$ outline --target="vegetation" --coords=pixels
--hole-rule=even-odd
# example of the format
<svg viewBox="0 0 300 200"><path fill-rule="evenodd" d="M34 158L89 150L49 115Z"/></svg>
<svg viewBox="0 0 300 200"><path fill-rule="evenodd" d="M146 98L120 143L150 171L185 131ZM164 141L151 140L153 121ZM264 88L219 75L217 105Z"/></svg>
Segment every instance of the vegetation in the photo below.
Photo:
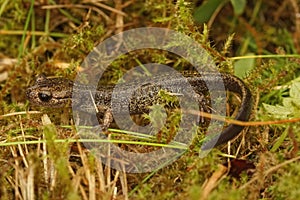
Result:
<svg viewBox="0 0 300 200"><path fill-rule="evenodd" d="M0 161L1 165L0 178L0 199L192 199L298 199L300 190L299 181L300 107L300 21L299 0L269 1L265 0L249 1L226 0L196 1L173 0L121 1L86 1L62 0L58 1L24 0L0 0L0 113ZM49 76L61 76L74 79L78 71L87 70L80 65L93 47L115 34L138 27L160 27L172 29L189 36L204 47L213 58L220 71L234 74L242 78L250 88L254 96L253 109L250 123L244 123L247 127L238 138L215 149L202 159L199 155L202 136L198 135L180 158L171 164L164 163L161 168L148 173L132 174L112 169L102 164L81 142L76 131L70 108L43 108L30 105L25 94L26 88L34 83L35 75L43 73ZM104 77L103 83L115 82L129 69L142 63L156 62L172 66L177 70L192 68L185 59L157 50L145 50L124 54L113 62ZM170 125L157 136L143 141L136 135L125 134L125 130L109 129L111 137L120 141L120 147L135 151L146 152L167 144L176 128L179 118L177 113L170 115ZM142 120L155 122L155 118L164 117L164 113L154 112ZM168 100L169 94L163 94Z"/></svg>

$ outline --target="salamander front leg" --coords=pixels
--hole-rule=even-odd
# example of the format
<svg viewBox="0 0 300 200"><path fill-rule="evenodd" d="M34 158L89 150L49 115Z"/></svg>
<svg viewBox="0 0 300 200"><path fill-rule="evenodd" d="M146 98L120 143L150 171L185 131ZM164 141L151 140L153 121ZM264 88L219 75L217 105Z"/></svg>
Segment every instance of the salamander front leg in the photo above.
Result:
<svg viewBox="0 0 300 200"><path fill-rule="evenodd" d="M99 129L100 127L102 131L106 131L109 127L110 125L113 121L112 109L110 107L106 106L98 106L97 104L96 111L99 124Z"/></svg>
<svg viewBox="0 0 300 200"><path fill-rule="evenodd" d="M102 127L104 131L108 129L110 125L113 121L113 117L111 108L109 108L104 112L103 121Z"/></svg>

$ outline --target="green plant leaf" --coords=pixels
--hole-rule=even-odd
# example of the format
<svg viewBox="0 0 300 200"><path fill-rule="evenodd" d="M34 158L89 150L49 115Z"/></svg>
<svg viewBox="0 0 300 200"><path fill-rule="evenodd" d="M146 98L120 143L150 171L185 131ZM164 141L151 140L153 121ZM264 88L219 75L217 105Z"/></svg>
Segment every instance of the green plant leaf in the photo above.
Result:
<svg viewBox="0 0 300 200"><path fill-rule="evenodd" d="M300 98L300 82L293 82L291 86L290 92L290 96L294 98Z"/></svg>
<svg viewBox="0 0 300 200"><path fill-rule="evenodd" d="M263 106L267 113L271 114L273 116L278 118L282 118L286 117L292 113L290 109L286 107L278 105L275 106L271 105L270 105L263 103Z"/></svg>
<svg viewBox="0 0 300 200"><path fill-rule="evenodd" d="M237 15L239 15L243 13L247 2L245 1L247 0L230 0L232 5L233 5L234 13Z"/></svg>
<svg viewBox="0 0 300 200"><path fill-rule="evenodd" d="M242 78L246 76L249 71L253 69L255 62L255 58L245 58L247 59L243 59L237 60L234 64L234 73L237 77ZM255 55L252 53L249 53L245 55L250 56Z"/></svg>
<svg viewBox="0 0 300 200"><path fill-rule="evenodd" d="M295 80L293 81L292 82L291 87L289 91L289 95L288 97L284 96L282 98L282 105L272 105L264 104L263 102L263 106L266 112L272 116L276 118L281 118L279 119L290 117L299 117L300 115L300 82Z"/></svg>
<svg viewBox="0 0 300 200"><path fill-rule="evenodd" d="M226 2L227 4L227 0L209 0L202 3L202 5L195 9L194 16L195 21L199 23L204 23L208 22L211 17L215 11L216 11L219 6L223 6Z"/></svg>
<svg viewBox="0 0 300 200"><path fill-rule="evenodd" d="M283 99L283 106L287 108L291 108L292 110L292 107L294 111L298 111L300 107L300 98L291 98L287 97Z"/></svg>
<svg viewBox="0 0 300 200"><path fill-rule="evenodd" d="M286 128L275 143L272 147L270 151L273 152L275 152L281 145L284 141L288 134L288 128Z"/></svg>

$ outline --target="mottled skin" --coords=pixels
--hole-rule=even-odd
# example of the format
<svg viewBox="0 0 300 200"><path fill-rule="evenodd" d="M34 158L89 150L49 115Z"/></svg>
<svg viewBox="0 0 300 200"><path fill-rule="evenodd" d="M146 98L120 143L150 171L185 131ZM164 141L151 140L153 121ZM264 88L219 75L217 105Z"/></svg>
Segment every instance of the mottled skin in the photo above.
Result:
<svg viewBox="0 0 300 200"><path fill-rule="evenodd" d="M202 110L206 112L211 112L210 107L210 101L207 99L208 85L212 88L217 90L220 83L223 83L226 90L238 94L241 99L241 105L234 119L241 121L248 121L252 107L252 99L250 91L242 80L232 75L223 73L218 74L207 72L200 75L192 72L183 72L185 79L172 74L157 75L149 78L153 82L142 85L138 80L120 85L120 93L117 97L121 99L119 104L114 104L114 112L121 113L128 108L130 114L141 114L149 112L149 107L156 103L162 103L162 99L157 94L161 89L160 83L164 83L164 88L173 92L178 91L187 80L195 92L191 97L196 98ZM35 84L26 91L27 97L32 104L48 107L62 107L68 104L71 106L70 101L74 92L79 93L79 97L73 97L73 108L84 110L88 112L95 112L95 107L91 106L90 100L91 92L95 92L94 100L97 108L101 112L111 112L111 100L113 95L114 85L94 87L74 83L68 79L58 78L48 78L41 74L37 79ZM202 150L207 150L224 143L234 138L242 131L243 126L231 124L220 133L206 141L202 146ZM122 94L130 94L131 98L122 98ZM140 79L144 81L145 79Z"/></svg>

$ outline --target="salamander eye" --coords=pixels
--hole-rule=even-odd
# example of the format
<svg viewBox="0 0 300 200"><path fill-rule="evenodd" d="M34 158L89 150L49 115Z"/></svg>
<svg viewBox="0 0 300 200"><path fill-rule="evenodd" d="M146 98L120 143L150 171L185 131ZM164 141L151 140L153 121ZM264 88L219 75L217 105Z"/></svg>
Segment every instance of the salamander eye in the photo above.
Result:
<svg viewBox="0 0 300 200"><path fill-rule="evenodd" d="M38 96L41 101L46 102L50 101L52 98L52 93L49 91L42 91L38 93Z"/></svg>

